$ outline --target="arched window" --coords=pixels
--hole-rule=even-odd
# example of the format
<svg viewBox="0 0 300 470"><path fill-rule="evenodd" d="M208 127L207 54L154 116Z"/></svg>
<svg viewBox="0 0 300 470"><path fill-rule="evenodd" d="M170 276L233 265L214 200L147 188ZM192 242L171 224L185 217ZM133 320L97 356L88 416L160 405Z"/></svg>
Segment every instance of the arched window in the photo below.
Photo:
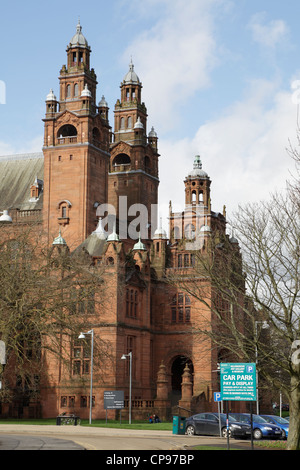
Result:
<svg viewBox="0 0 300 470"><path fill-rule="evenodd" d="M93 136L93 139L99 142L101 141L101 137L99 129L95 127L95 129L94 127L92 132Z"/></svg>
<svg viewBox="0 0 300 470"><path fill-rule="evenodd" d="M132 318L137 318L138 316L138 303L139 293L137 289L130 288L132 289L127 288L126 291L126 316Z"/></svg>
<svg viewBox="0 0 300 470"><path fill-rule="evenodd" d="M132 128L132 118L130 115L128 118L127 124L127 128L130 129Z"/></svg>
<svg viewBox="0 0 300 470"><path fill-rule="evenodd" d="M67 200L63 200L59 202L57 207L58 211L58 215L59 223L68 224L69 222L69 210L72 206L72 204Z"/></svg>
<svg viewBox="0 0 300 470"><path fill-rule="evenodd" d="M130 157L126 154L120 154L116 156L113 161L113 166L118 165L126 165L131 163L131 161Z"/></svg>
<svg viewBox="0 0 300 470"><path fill-rule="evenodd" d="M173 233L174 239L180 239L181 237L181 231L180 227L176 226L175 226L173 230Z"/></svg>
<svg viewBox="0 0 300 470"><path fill-rule="evenodd" d="M123 116L120 120L120 129L125 129L125 119Z"/></svg>
<svg viewBox="0 0 300 470"><path fill-rule="evenodd" d="M69 98L71 97L71 86L69 83L66 88L66 97Z"/></svg>
<svg viewBox="0 0 300 470"><path fill-rule="evenodd" d="M191 240L195 238L195 226L192 224L187 224L185 228L185 238Z"/></svg>
<svg viewBox="0 0 300 470"><path fill-rule="evenodd" d="M78 96L79 92L78 89L78 85L79 84L75 83L74 88L74 96Z"/></svg>
<svg viewBox="0 0 300 470"><path fill-rule="evenodd" d="M77 136L77 130L75 126L69 124L65 124L67 125L64 125L58 130L57 135L58 138L70 137Z"/></svg>

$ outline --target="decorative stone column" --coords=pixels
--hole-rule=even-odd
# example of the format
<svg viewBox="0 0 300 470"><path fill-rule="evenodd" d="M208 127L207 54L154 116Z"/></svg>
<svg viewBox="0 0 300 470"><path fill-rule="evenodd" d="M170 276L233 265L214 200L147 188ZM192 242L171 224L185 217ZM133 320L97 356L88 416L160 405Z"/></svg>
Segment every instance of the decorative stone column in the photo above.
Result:
<svg viewBox="0 0 300 470"><path fill-rule="evenodd" d="M163 420L168 419L171 411L171 407L170 402L168 399L168 379L167 374L166 367L162 361L158 371L157 378L157 395L155 401L154 399L155 413Z"/></svg>
<svg viewBox="0 0 300 470"><path fill-rule="evenodd" d="M189 415L191 411L192 403L193 391L193 387L192 376L189 369L188 365L186 364L182 377L181 390L182 394L181 399L178 404L183 410L182 409L181 411L179 407L179 413L182 415Z"/></svg>

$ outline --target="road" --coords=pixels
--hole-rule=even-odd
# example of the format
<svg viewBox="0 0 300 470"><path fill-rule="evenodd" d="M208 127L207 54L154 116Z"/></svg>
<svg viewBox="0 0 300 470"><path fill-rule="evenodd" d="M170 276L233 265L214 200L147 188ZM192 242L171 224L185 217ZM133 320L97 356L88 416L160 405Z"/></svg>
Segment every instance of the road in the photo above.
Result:
<svg viewBox="0 0 300 470"><path fill-rule="evenodd" d="M147 431L135 430L79 426L24 425L0 424L0 450L93 450L122 451L128 450L139 451L143 450L152 451L189 450L187 449L197 445L209 445L227 448L227 442L225 438L197 436L174 435L171 431L163 431L151 430ZM230 439L230 447L250 449L250 441L240 441Z"/></svg>

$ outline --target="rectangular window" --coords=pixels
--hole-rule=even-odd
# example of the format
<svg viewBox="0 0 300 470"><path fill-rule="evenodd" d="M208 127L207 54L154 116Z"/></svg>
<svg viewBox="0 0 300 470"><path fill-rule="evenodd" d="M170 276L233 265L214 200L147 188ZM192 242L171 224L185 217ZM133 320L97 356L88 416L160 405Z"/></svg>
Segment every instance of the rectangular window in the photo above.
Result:
<svg viewBox="0 0 300 470"><path fill-rule="evenodd" d="M171 321L172 323L181 322L190 322L191 320L191 302L190 297L186 294L182 293L178 293L178 294L173 296L171 303Z"/></svg>
<svg viewBox="0 0 300 470"><path fill-rule="evenodd" d="M190 322L190 307L186 307L185 310L185 320L186 322Z"/></svg>
<svg viewBox="0 0 300 470"><path fill-rule="evenodd" d="M80 375L81 369L81 362L80 360L76 360L74 361L73 362L73 375Z"/></svg>
<svg viewBox="0 0 300 470"><path fill-rule="evenodd" d="M172 311L172 322L175 323L177 319L176 316L177 318L176 311L177 311L175 306L174 308L173 306Z"/></svg>
<svg viewBox="0 0 300 470"><path fill-rule="evenodd" d="M80 340L76 339L73 344L72 353L72 375L86 375L90 373L90 356L91 352L90 343L90 338L86 338L85 340Z"/></svg>
<svg viewBox="0 0 300 470"><path fill-rule="evenodd" d="M179 308L178 316L178 320L179 322L183 322L183 308Z"/></svg>
<svg viewBox="0 0 300 470"><path fill-rule="evenodd" d="M87 406L87 396L81 396L80 403L80 407L82 408L86 408Z"/></svg>

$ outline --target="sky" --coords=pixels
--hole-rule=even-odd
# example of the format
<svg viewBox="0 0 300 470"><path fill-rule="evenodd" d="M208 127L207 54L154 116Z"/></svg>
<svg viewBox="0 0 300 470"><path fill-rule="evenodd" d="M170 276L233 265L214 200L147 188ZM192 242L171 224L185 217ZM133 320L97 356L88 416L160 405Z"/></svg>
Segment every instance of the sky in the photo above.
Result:
<svg viewBox="0 0 300 470"><path fill-rule="evenodd" d="M83 33L92 49L91 64L98 77L97 102L104 95L110 109L110 123L113 127L113 107L120 96L120 83L127 72L132 57L136 72L143 84L142 98L148 110L148 133L153 125L159 137L160 168L159 213L165 224L170 199L174 210L184 210L184 179L192 168L195 155L200 155L204 169L211 178L212 211L222 212L225 204L229 221L238 206L267 199L272 192L284 190L287 180L293 177L294 166L288 151L289 145L296 146L300 96L300 0L142 0L81 1L63 2L55 0L45 2L12 0L1 4L0 12L2 36L0 69L0 155L35 152L42 152L45 99L51 87L59 97L59 72L66 59L66 47L75 32L79 17Z"/></svg>

